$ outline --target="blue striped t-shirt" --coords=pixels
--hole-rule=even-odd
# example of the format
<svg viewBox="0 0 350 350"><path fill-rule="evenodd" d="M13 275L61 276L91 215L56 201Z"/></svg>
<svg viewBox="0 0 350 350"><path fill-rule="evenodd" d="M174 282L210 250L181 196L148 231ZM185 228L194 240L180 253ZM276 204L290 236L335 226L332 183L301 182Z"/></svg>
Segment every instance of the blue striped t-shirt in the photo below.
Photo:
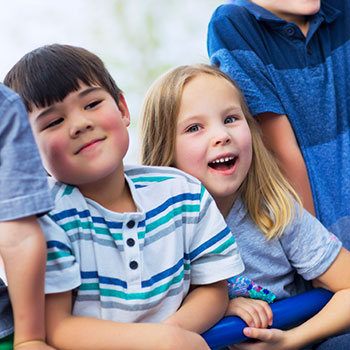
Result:
<svg viewBox="0 0 350 350"><path fill-rule="evenodd" d="M310 26L306 39L297 25L285 21L249 0L238 0L233 3L220 6L214 13L210 22L208 32L208 50L212 63L219 66L234 79L242 90L253 115L268 112L287 115L291 123L305 161L312 190L316 213L322 223L342 240L346 248L350 248L350 66L350 0L322 0L320 11L309 18Z"/></svg>
<svg viewBox="0 0 350 350"><path fill-rule="evenodd" d="M106 209L94 201L83 196L78 188L54 182L52 187L56 200L56 208L40 220L47 241L48 251L46 279L46 293L58 293L72 290L74 295L73 315L87 316L122 322L160 322L172 314L178 309L189 290L190 285L201 285L213 283L238 274L244 269L234 238L210 195L196 179L173 168L159 167L125 167L125 176L137 208L137 212L119 213Z"/></svg>

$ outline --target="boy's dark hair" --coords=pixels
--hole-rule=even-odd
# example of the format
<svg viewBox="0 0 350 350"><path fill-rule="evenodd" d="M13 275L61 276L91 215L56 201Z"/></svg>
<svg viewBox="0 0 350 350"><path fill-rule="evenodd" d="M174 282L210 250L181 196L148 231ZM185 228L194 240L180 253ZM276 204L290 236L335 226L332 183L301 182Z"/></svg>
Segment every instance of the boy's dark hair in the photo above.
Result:
<svg viewBox="0 0 350 350"><path fill-rule="evenodd" d="M27 110L31 113L33 104L39 108L47 107L53 103L62 101L68 94L79 89L79 84L83 83L89 86L96 84L107 90L112 96L118 105L121 91L107 70L101 59L94 54L83 48L67 45L55 44L40 47L28 53L20 59L8 73L3 83L18 93L22 98Z"/></svg>

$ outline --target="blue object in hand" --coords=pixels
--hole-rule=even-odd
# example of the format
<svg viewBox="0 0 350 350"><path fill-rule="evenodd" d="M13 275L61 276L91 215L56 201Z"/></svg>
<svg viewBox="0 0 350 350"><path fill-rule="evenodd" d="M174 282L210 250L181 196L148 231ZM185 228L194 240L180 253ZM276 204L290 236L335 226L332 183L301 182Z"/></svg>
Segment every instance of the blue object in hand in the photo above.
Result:
<svg viewBox="0 0 350 350"><path fill-rule="evenodd" d="M327 290L321 288L317 288L307 292L282 300L276 302L270 305L273 313L273 324L270 328L277 328L282 329L291 327L296 324L304 322L316 314L326 305L333 295L333 293ZM243 329L248 326L243 320L236 316L230 316L224 318L210 329L202 334L203 337L211 349L218 349L247 340L248 339L243 333Z"/></svg>

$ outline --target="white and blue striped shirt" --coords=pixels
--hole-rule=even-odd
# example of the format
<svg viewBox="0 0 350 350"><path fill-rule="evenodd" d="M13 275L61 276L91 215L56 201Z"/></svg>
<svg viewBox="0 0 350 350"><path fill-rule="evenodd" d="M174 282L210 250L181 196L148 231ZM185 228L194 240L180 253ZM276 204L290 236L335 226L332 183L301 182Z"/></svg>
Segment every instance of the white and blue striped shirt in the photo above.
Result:
<svg viewBox="0 0 350 350"><path fill-rule="evenodd" d="M243 271L243 264L233 237L211 196L196 179L176 169L163 167L128 166L125 170L125 176L137 208L137 212L117 213L104 208L92 200L84 197L76 187L54 182L52 187L56 201L56 208L39 220L47 238L48 254L46 280L46 293L57 293L73 290L75 298L73 314L123 322L160 322L172 314L178 309L189 290L190 284L201 285L213 283L238 274Z"/></svg>

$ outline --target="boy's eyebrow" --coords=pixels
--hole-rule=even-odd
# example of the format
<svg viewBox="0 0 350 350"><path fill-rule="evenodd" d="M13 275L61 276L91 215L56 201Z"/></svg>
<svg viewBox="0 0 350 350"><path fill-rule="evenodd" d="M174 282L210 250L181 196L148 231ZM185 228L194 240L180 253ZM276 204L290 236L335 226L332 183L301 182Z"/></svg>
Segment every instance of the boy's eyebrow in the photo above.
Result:
<svg viewBox="0 0 350 350"><path fill-rule="evenodd" d="M104 90L101 87L97 86L93 87L91 87L86 89L82 91L78 94L79 97L83 97L87 95L92 92L93 92L97 90Z"/></svg>
<svg viewBox="0 0 350 350"><path fill-rule="evenodd" d="M82 98L87 95L94 91L100 90L104 90L100 87L90 87L80 92L78 95L79 98ZM56 109L56 107L55 106L51 106L49 107L43 111L35 118L36 120L40 119L50 113Z"/></svg>
<svg viewBox="0 0 350 350"><path fill-rule="evenodd" d="M43 111L37 116L36 115L35 120L38 120L44 117L48 114L55 110L55 106L50 106L52 107L49 107Z"/></svg>

